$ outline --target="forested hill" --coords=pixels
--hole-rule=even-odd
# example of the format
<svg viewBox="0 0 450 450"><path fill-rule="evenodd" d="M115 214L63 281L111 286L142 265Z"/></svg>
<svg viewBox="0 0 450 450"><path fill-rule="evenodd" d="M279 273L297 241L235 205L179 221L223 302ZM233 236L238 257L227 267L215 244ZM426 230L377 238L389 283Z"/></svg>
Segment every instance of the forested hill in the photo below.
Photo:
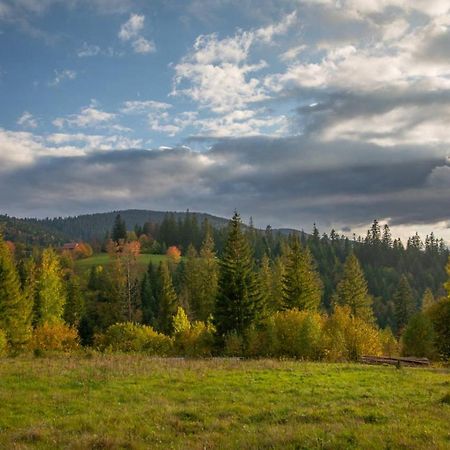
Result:
<svg viewBox="0 0 450 450"><path fill-rule="evenodd" d="M0 215L0 227L6 239L31 244L43 244L48 245L75 240L91 241L95 239L103 239L107 233L111 231L115 218L119 214L131 230L136 225L141 227L146 223L161 224L168 213L163 211L142 210L132 209L100 213L88 214L70 217L64 217L41 219L19 219ZM190 213L196 217L199 224L205 219L215 228L221 228L228 223L228 219L223 218L204 213ZM187 212L174 212L170 215L177 220L184 220Z"/></svg>

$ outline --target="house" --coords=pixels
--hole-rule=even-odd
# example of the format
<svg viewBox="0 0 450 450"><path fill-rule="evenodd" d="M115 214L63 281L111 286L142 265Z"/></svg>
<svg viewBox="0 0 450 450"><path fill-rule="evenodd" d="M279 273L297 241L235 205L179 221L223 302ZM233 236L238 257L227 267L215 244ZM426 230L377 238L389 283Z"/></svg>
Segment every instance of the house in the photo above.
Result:
<svg viewBox="0 0 450 450"><path fill-rule="evenodd" d="M78 249L79 248L79 244L77 242L73 242L71 243L67 243L63 245L63 251L67 251L72 252Z"/></svg>

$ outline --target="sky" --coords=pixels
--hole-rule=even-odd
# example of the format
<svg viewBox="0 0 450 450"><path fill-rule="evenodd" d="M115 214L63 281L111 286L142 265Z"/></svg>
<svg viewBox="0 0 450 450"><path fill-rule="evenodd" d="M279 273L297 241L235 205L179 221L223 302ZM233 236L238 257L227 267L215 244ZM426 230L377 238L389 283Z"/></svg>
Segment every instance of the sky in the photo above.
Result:
<svg viewBox="0 0 450 450"><path fill-rule="evenodd" d="M256 225L310 230L315 222L320 230L362 234L374 218L389 224L398 237L432 232L450 241L450 4L449 0L55 0L0 0L0 212L23 217L62 216L130 208L201 211L228 217L237 209L245 219L252 216Z"/></svg>

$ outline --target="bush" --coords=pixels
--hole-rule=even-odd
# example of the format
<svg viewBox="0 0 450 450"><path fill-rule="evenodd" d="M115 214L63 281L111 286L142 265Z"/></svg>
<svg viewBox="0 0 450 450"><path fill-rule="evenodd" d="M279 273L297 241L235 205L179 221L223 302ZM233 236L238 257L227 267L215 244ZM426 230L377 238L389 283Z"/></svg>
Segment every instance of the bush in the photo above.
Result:
<svg viewBox="0 0 450 450"><path fill-rule="evenodd" d="M327 359L334 361L349 360L356 361L363 355L372 355L377 356L382 354L382 345L379 330L369 323L360 318L356 317L352 315L349 308L345 306L336 306L334 312L327 320L324 331L324 337L323 341L325 348L325 354Z"/></svg>
<svg viewBox="0 0 450 450"><path fill-rule="evenodd" d="M264 328L264 340L268 346L268 353L273 356L284 356L311 360L320 359L322 355L322 339L323 317L317 313L293 309L286 311L278 312L266 321Z"/></svg>
<svg viewBox="0 0 450 450"><path fill-rule="evenodd" d="M409 356L426 357L432 359L436 356L436 352L434 344L435 340L435 333L433 329L433 326L429 317L422 313L416 313L409 321L403 333L401 341L402 341L402 354L405 356Z"/></svg>
<svg viewBox="0 0 450 450"><path fill-rule="evenodd" d="M244 353L244 340L242 336L235 332L231 332L225 336L224 343L224 355L232 357L235 356L242 356Z"/></svg>
<svg viewBox="0 0 450 450"><path fill-rule="evenodd" d="M177 354L192 357L207 357L212 355L215 341L214 337L215 329L211 323L195 322L187 329L175 335L175 346Z"/></svg>
<svg viewBox="0 0 450 450"><path fill-rule="evenodd" d="M179 307L176 314L173 319L174 339L175 352L180 355L192 357L200 357L211 356L213 351L215 327L210 322L206 323L198 321L191 324L183 308Z"/></svg>
<svg viewBox="0 0 450 450"><path fill-rule="evenodd" d="M32 349L34 352L55 351L60 351L69 352L75 350L79 347L79 337L76 329L69 326L63 323L59 323L51 324L45 323L39 326L34 329L31 344Z"/></svg>
<svg viewBox="0 0 450 450"><path fill-rule="evenodd" d="M156 332L152 327L129 322L124 323L118 323L110 326L103 335L97 335L95 339L95 343L102 351L144 352L150 355L166 356L172 354L173 342L171 338L163 334Z"/></svg>
<svg viewBox="0 0 450 450"><path fill-rule="evenodd" d="M383 356L399 356L399 344L397 340L393 334L390 328L382 329L379 334Z"/></svg>
<svg viewBox="0 0 450 450"><path fill-rule="evenodd" d="M5 356L7 355L8 351L8 343L7 339L6 334L1 328L0 331L0 357Z"/></svg>

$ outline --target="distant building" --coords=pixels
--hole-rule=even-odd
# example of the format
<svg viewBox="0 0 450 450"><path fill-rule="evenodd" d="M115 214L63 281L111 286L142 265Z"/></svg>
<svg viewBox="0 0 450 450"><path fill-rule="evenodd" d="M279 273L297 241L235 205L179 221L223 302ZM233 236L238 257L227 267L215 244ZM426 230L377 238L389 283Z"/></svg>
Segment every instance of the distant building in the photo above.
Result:
<svg viewBox="0 0 450 450"><path fill-rule="evenodd" d="M79 248L79 244L77 242L73 242L71 243L67 243L63 245L63 251L67 251L71 252L77 250Z"/></svg>

